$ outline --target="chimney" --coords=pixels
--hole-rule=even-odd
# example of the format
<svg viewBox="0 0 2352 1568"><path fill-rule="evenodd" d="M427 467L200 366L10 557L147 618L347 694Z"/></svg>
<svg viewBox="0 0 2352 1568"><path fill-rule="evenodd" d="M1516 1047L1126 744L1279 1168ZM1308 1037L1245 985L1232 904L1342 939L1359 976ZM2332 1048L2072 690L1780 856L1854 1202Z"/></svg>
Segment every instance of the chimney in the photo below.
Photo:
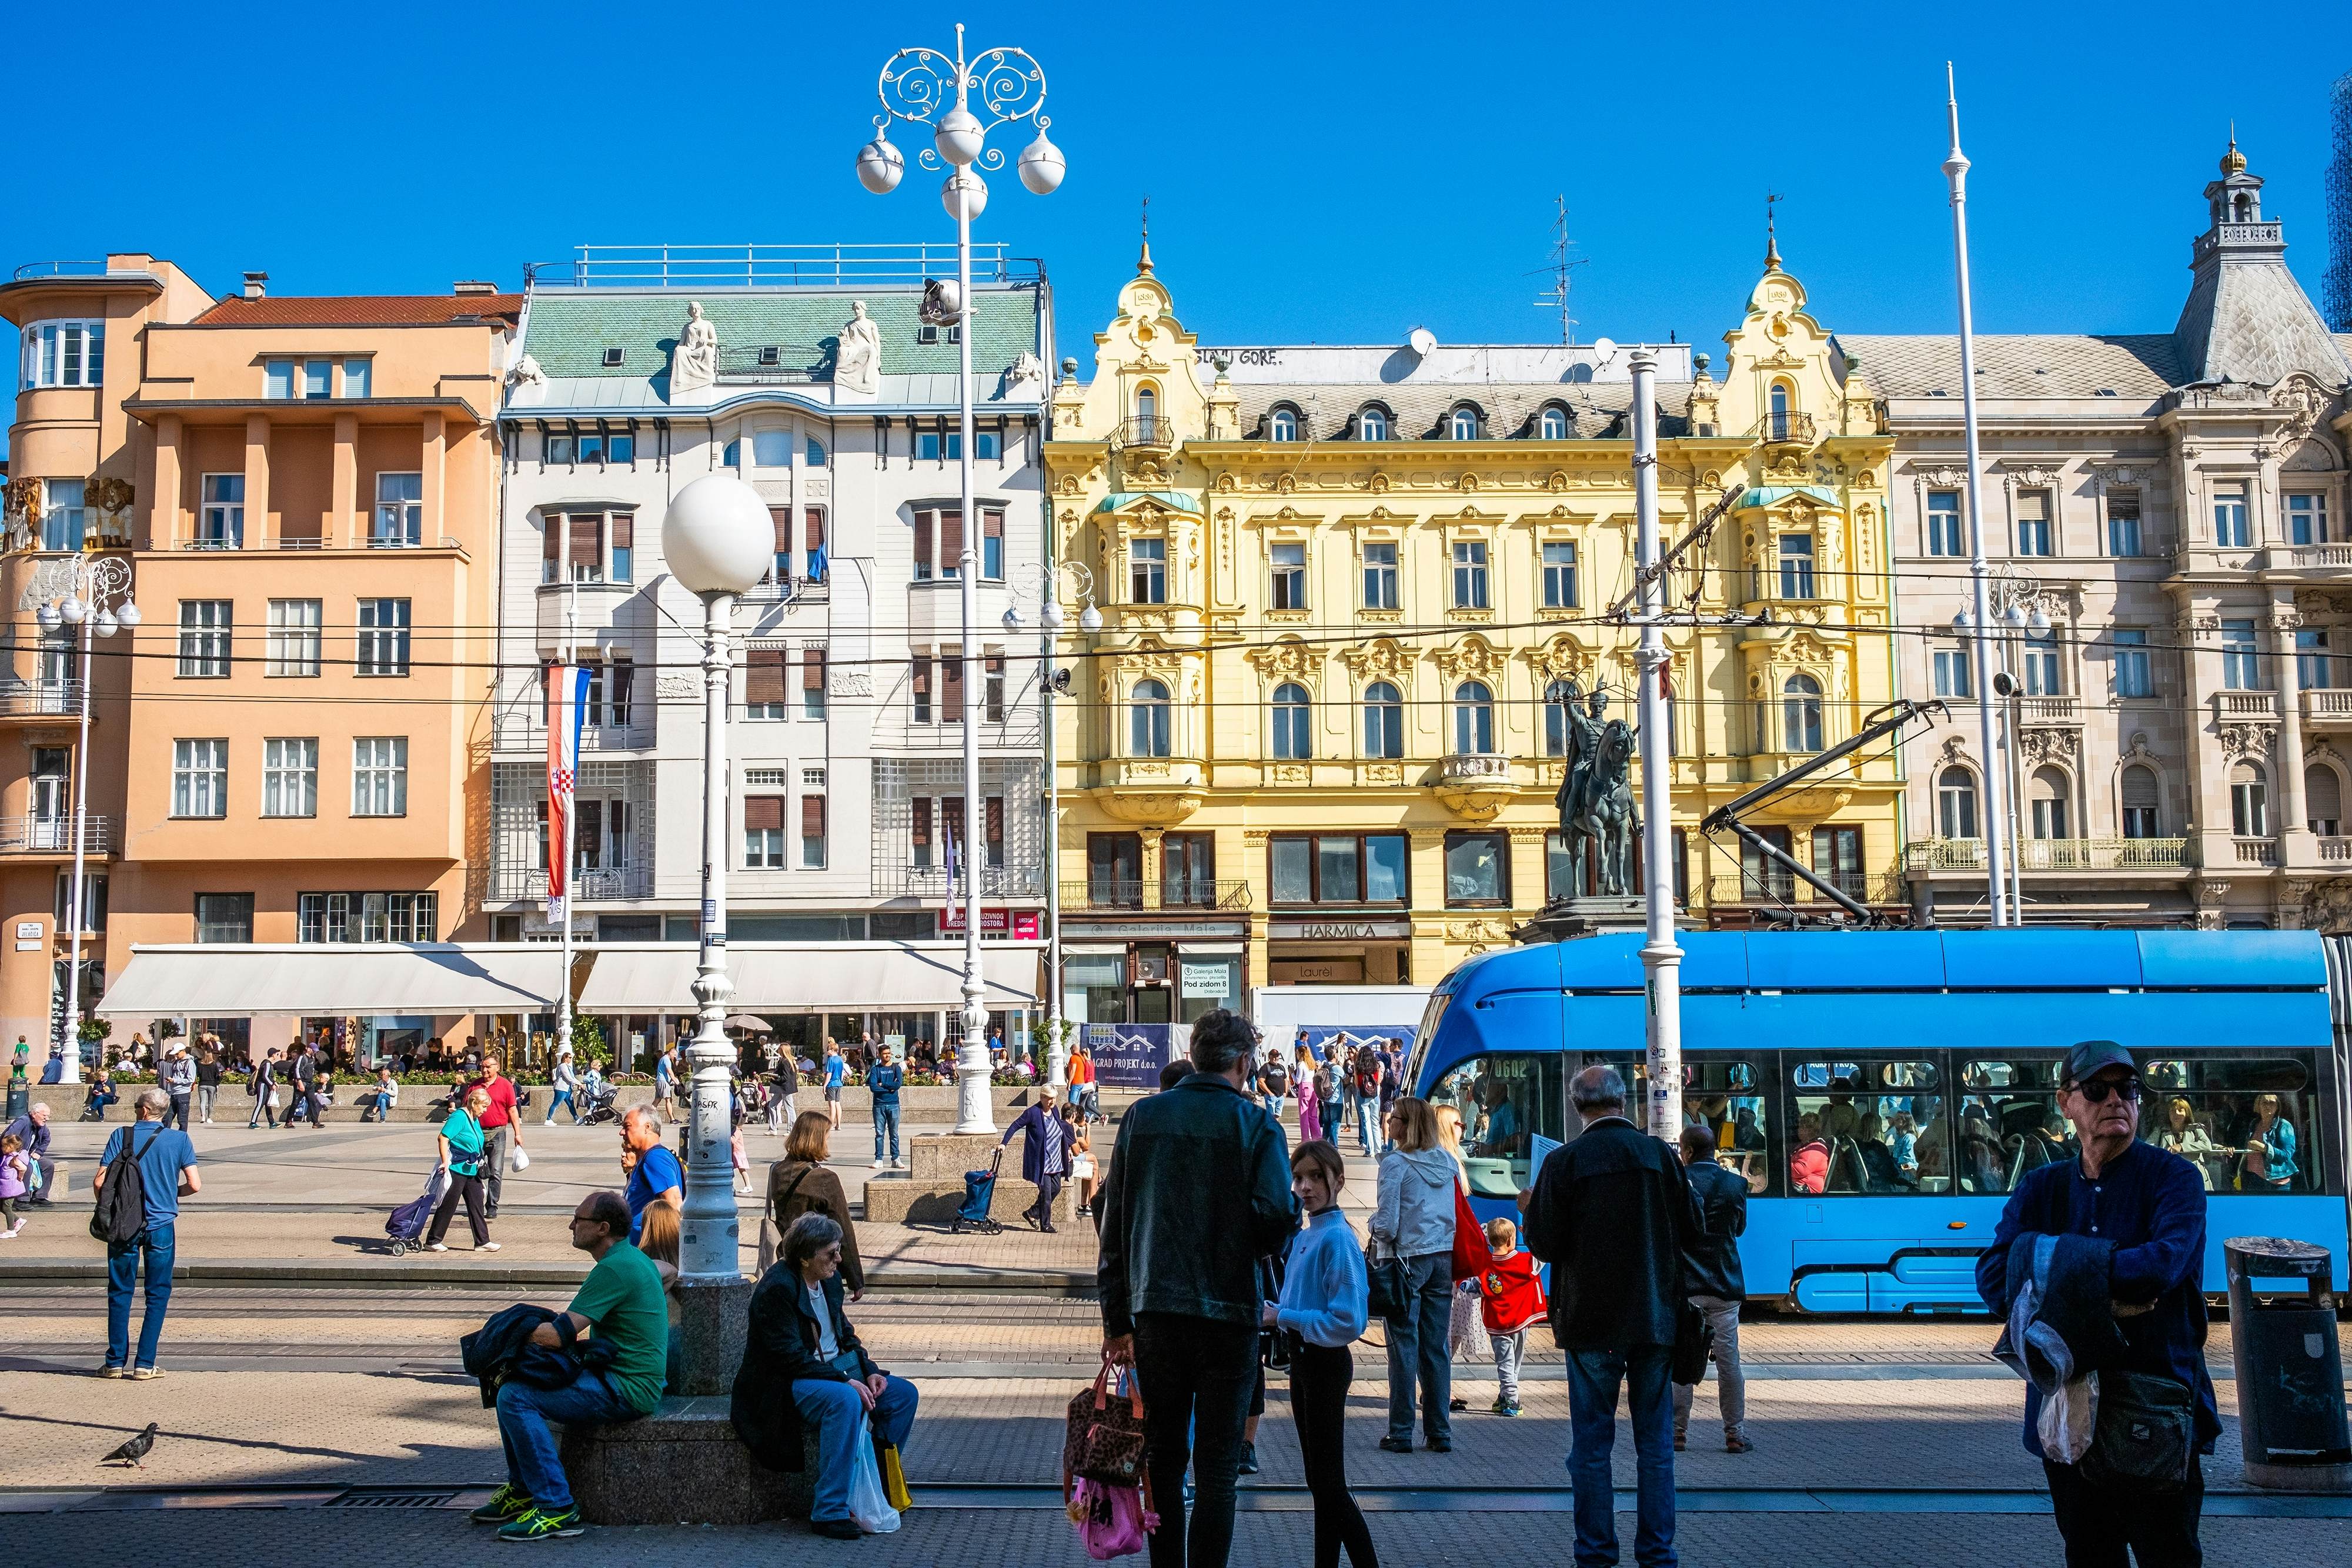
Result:
<svg viewBox="0 0 2352 1568"><path fill-rule="evenodd" d="M498 293L498 287L495 282L484 280L457 280L453 287L453 293L457 295L486 295Z"/></svg>
<svg viewBox="0 0 2352 1568"><path fill-rule="evenodd" d="M259 271L248 271L244 274L243 298L249 299L258 299L266 297L268 274Z"/></svg>

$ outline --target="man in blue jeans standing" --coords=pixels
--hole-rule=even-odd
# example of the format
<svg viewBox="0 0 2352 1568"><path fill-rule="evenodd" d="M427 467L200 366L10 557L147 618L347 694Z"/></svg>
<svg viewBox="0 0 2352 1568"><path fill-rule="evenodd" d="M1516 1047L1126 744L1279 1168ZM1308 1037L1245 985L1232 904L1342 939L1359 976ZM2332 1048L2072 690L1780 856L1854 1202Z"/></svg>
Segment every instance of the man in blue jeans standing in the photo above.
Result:
<svg viewBox="0 0 2352 1568"><path fill-rule="evenodd" d="M1696 1288L1685 1276L1685 1258L1702 1238L1691 1188L1675 1146L1638 1131L1624 1115L1625 1083L1615 1068L1596 1064L1576 1074L1570 1093L1583 1124L1580 1134L1547 1158L1529 1192L1521 1195L1528 1250L1553 1268L1550 1312L1555 1336L1566 1354L1573 1434L1569 1467L1575 1500L1574 1560L1580 1568L1601 1568L1619 1561L1611 1458L1621 1385L1628 1393L1637 1458L1637 1562L1643 1568L1675 1568L1675 1552L1671 1362L1679 1305Z"/></svg>
<svg viewBox="0 0 2352 1568"><path fill-rule="evenodd" d="M163 1375L155 1367L158 1343L172 1292L178 1198L198 1193L201 1182L192 1142L184 1129L163 1127L161 1120L173 1107L172 1098L161 1089L150 1087L136 1098L134 1124L117 1128L109 1138L92 1186L101 1191L117 1157L127 1148L139 1170L143 1197L145 1228L128 1242L108 1247L108 1348L100 1376L148 1380ZM129 1317L131 1296L142 1256L146 1272L144 1307L136 1363L130 1361Z"/></svg>
<svg viewBox="0 0 2352 1568"><path fill-rule="evenodd" d="M903 1071L894 1062L892 1047L886 1043L880 1047L878 1061L866 1072L866 1084L870 1092L875 1139L875 1164L877 1168L884 1166L886 1128L889 1166L895 1166L901 1163L899 1146L900 1107L899 1092L903 1081Z"/></svg>

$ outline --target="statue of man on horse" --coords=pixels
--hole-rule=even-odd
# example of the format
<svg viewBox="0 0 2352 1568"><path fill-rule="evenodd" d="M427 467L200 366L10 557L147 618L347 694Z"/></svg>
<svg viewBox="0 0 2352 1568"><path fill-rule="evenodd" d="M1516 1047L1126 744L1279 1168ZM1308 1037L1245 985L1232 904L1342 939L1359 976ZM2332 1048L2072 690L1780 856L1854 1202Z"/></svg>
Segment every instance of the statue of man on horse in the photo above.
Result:
<svg viewBox="0 0 2352 1568"><path fill-rule="evenodd" d="M1607 717L1608 693L1598 685L1587 699L1572 676L1555 689L1565 720L1567 767L1556 801L1561 831L1570 860L1570 897L1581 895L1586 883L1587 856L1595 856L1597 893L1620 897L1631 892L1632 845L1640 829L1628 772L1636 748L1636 733L1623 719Z"/></svg>

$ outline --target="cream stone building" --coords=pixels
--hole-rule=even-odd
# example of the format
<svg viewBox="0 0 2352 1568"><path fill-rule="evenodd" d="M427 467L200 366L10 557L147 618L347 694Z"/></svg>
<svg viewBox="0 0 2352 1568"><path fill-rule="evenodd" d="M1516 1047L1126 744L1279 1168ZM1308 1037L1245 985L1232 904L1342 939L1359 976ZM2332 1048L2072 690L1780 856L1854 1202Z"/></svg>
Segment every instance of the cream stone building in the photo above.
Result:
<svg viewBox="0 0 2352 1568"><path fill-rule="evenodd" d="M1093 573L1106 622L1074 661L1081 700L1060 709L1066 1009L1074 1019L1182 1021L1270 983L1428 984L1570 889L1553 802L1563 768L1562 684L1604 688L1627 716L1636 637L1609 613L1632 581L1633 530L1629 348L1445 344L1418 329L1399 347L1208 347L1183 325L1147 253L1097 341L1091 380L1065 360L1045 456L1055 549ZM1712 531L1673 591L1704 624L1670 632L1677 877L1694 917L1727 925L1824 909L1781 873L1692 831L1706 810L1844 737L1891 696L1885 480L1892 451L1871 386L1842 366L1799 281L1771 254L1717 365L1685 344L1658 345L1662 528L1669 540L1704 522ZM1901 779L1892 757L1875 750L1771 805L1756 819L1769 835L1864 899L1895 901Z"/></svg>
<svg viewBox="0 0 2352 1568"><path fill-rule="evenodd" d="M2285 264L2283 224L2262 214L2262 183L2233 144L2205 190L2206 228L2192 241L2190 292L2170 333L1989 336L1977 340L1986 552L1994 564L1997 603L2048 621L2049 632L2005 628L1998 655L2021 689L2005 706L2010 747L1993 760L2010 781L2026 919L2163 925L2352 927L2352 528L2347 528L2347 449L2352 443L2352 337L2331 335ZM1984 919L1986 782L1966 644L1952 626L1970 598L1958 360L1954 338L1840 335L1845 366L1867 373L1884 394L1898 450L1891 493L1906 695L1950 701L1949 720L1911 743L1907 873L1919 911L1943 922Z"/></svg>

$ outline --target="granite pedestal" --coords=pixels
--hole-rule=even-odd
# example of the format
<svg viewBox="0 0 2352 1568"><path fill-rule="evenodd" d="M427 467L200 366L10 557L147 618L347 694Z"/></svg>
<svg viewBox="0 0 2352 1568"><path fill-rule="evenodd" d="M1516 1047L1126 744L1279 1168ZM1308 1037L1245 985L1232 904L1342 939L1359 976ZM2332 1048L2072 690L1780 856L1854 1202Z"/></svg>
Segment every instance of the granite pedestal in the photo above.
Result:
<svg viewBox="0 0 2352 1568"><path fill-rule="evenodd" d="M878 1174L868 1179L864 1189L866 1222L947 1227L954 1223L964 1197L964 1174L989 1167L1002 1134L916 1135L907 1141L908 1172ZM1022 1139L1006 1145L990 1213L1001 1225L1020 1226L1022 1212L1034 1207L1038 1197L1036 1186L1019 1177ZM1058 1227L1074 1218L1076 1197L1066 1179L1052 1207L1053 1222Z"/></svg>
<svg viewBox="0 0 2352 1568"><path fill-rule="evenodd" d="M799 1472L777 1472L758 1465L735 1434L725 1396L683 1397L666 1397L654 1413L635 1421L609 1425L567 1427L560 1440L561 1457L577 1504L587 1522L599 1525L675 1524L744 1525L811 1516L818 1455L814 1427L803 1428L805 1469Z"/></svg>

